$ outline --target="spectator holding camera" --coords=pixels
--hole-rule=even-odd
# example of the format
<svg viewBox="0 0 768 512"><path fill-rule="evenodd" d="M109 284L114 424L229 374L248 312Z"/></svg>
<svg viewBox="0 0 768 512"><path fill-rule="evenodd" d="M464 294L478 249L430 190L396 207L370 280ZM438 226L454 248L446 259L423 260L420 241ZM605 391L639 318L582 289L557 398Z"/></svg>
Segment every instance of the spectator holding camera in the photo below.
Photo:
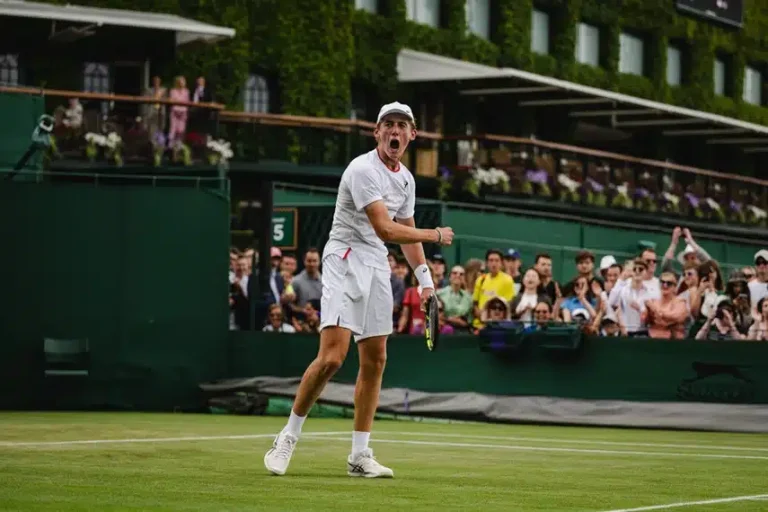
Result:
<svg viewBox="0 0 768 512"><path fill-rule="evenodd" d="M701 297L701 303L700 314L702 318L709 318L710 314L718 302L718 298L724 293L724 284L721 271L718 264L714 260L710 260L698 266L698 272L700 280L699 289Z"/></svg>
<svg viewBox="0 0 768 512"><path fill-rule="evenodd" d="M699 265L710 260L711 256L695 242L693 236L688 228L675 227L673 231L670 245L663 257L661 267L662 271L672 271L675 258L675 252L679 243L682 234L686 242L685 250L677 255L677 261L684 267L689 264Z"/></svg>
<svg viewBox="0 0 768 512"><path fill-rule="evenodd" d="M755 317L754 322L750 328L748 334L748 339L758 341L768 341L768 297L764 297L757 303L756 307L759 315Z"/></svg>
<svg viewBox="0 0 768 512"><path fill-rule="evenodd" d="M686 333L685 323L689 315L689 310L684 300L676 296L678 280L677 275L670 271L662 272L660 277L661 293L661 298L646 300L645 310L641 315L642 321L648 325L649 336L653 338L672 339L683 339Z"/></svg>
<svg viewBox="0 0 768 512"><path fill-rule="evenodd" d="M734 319L734 311L733 304L727 296L721 295L717 299L713 307L709 310L709 314L705 323L699 330L696 336L696 340L722 341L725 340L739 340L745 338L737 329Z"/></svg>
<svg viewBox="0 0 768 512"><path fill-rule="evenodd" d="M734 308L734 321L737 328L741 334L746 335L753 321L751 310L750 294L746 279L742 271L736 269L729 277L725 295L732 301Z"/></svg>

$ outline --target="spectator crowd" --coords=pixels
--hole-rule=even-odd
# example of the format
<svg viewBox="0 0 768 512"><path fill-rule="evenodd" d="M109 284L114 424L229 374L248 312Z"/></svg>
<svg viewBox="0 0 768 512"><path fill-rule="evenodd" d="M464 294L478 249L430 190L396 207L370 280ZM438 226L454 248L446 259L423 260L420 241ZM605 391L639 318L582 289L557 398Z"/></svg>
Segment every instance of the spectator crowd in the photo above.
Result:
<svg viewBox="0 0 768 512"><path fill-rule="evenodd" d="M434 254L428 262L439 299L440 329L443 334L477 333L492 321L529 330L546 329L549 325L567 323L577 325L587 334L603 336L640 336L668 339L694 338L700 340L768 340L768 249L759 250L753 257L754 265L735 270L725 277L719 263L697 244L690 230L677 227L673 231L670 245L660 261L652 248L646 248L636 257L620 262L612 255L604 256L597 266L594 254L586 249L576 254L572 278L561 283L553 279L552 257L546 253L538 253L530 266L525 266L518 250L488 249L484 261L474 258L448 269L441 254ZM321 314L321 252L315 248L308 249L301 258L302 270L296 256L272 247L270 255L269 306L266 318L256 324L262 331L290 333L318 333ZM392 317L394 334L420 335L424 332L425 316L421 308L418 284L403 256L393 251L389 255L394 306ZM253 248L242 253L233 248L230 253L230 304L232 329L247 329L249 279L252 272ZM677 252L682 239L686 248Z"/></svg>

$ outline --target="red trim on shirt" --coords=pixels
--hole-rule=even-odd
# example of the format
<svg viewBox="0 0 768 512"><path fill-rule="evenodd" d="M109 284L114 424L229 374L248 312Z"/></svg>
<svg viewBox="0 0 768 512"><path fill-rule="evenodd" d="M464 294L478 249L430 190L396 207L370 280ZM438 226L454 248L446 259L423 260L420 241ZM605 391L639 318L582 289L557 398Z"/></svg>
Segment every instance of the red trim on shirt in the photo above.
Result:
<svg viewBox="0 0 768 512"><path fill-rule="evenodd" d="M398 160L396 169L390 169L386 164L384 160L379 153L379 149L377 148L376 147L376 152L378 157L382 163L383 163L385 168L391 172L395 172L396 173L400 171L400 163Z"/></svg>
<svg viewBox="0 0 768 512"><path fill-rule="evenodd" d="M351 251L351 248L348 248L344 254L344 255L342 259L346 260Z"/></svg>

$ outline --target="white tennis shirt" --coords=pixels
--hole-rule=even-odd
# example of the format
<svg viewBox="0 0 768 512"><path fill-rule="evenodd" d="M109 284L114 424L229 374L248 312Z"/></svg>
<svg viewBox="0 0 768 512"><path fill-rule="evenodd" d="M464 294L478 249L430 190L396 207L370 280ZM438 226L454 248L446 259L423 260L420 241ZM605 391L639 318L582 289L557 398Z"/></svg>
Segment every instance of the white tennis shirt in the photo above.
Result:
<svg viewBox="0 0 768 512"><path fill-rule="evenodd" d="M384 243L377 235L365 212L365 207L378 200L383 200L390 218L406 219L414 216L415 202L415 181L412 174L402 163L395 172L386 167L375 149L354 159L345 170L341 178L329 240L324 249L323 258L330 254L338 254L343 257L350 248L366 265L387 270L390 268L387 258L388 252Z"/></svg>

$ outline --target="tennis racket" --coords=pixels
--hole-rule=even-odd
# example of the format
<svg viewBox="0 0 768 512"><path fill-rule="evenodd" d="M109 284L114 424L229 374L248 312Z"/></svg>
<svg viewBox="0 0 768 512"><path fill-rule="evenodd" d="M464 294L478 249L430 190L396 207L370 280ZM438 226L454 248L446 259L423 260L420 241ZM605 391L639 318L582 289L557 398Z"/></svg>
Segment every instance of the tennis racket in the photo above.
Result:
<svg viewBox="0 0 768 512"><path fill-rule="evenodd" d="M440 334L439 321L439 308L438 299L435 295L431 295L427 301L425 316L425 332L426 344L429 351L433 351L437 348Z"/></svg>

